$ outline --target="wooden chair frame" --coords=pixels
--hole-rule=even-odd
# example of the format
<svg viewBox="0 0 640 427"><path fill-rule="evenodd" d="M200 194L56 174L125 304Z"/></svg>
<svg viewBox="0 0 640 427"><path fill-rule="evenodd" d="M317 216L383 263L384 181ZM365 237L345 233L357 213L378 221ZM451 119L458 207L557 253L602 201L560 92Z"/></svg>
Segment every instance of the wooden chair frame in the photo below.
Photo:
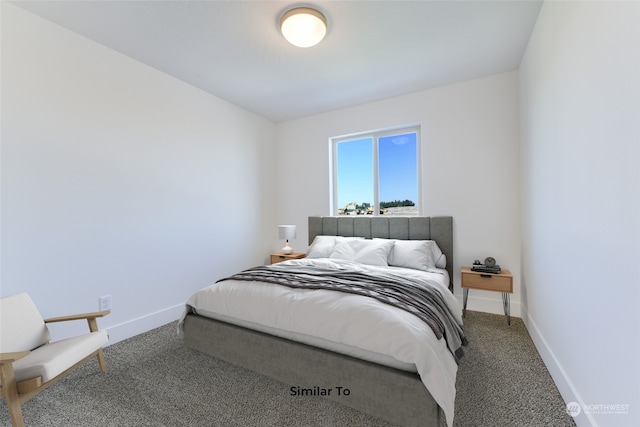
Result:
<svg viewBox="0 0 640 427"><path fill-rule="evenodd" d="M40 392L52 385L83 364L93 357L97 357L99 367L102 372L106 372L106 364L102 348L100 348L54 378L48 381L43 383L41 376L28 379L17 382L13 366L13 362L29 355L30 351L25 351L9 353L0 353L0 397L6 400L13 427L25 427L21 406L27 401ZM44 319L45 324L51 323L86 319L89 327L90 332L98 332L97 318L103 317L109 314L111 310L103 311L88 313L65 316Z"/></svg>

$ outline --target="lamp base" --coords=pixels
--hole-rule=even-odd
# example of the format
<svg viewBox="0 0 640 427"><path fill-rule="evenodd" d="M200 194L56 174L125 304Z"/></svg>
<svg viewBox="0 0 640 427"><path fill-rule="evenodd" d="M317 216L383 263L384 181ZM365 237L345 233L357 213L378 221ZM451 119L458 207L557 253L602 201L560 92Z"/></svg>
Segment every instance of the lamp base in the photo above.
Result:
<svg viewBox="0 0 640 427"><path fill-rule="evenodd" d="M293 252L293 248L288 245L288 244L280 250L284 254L291 254Z"/></svg>

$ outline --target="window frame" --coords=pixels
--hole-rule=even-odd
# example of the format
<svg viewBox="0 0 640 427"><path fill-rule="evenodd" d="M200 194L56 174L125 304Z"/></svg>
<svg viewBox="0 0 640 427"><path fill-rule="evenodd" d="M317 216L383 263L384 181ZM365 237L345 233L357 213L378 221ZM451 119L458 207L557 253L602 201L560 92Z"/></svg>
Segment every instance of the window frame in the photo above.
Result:
<svg viewBox="0 0 640 427"><path fill-rule="evenodd" d="M379 183L379 139L395 135L399 135L412 133L416 133L416 159L417 199L415 202L418 209L418 216L423 216L422 201L422 183L421 126L418 124L411 124L376 130L355 133L333 137L329 138L330 154L330 216L338 216L338 169L337 165L338 159L338 152L337 145L340 143L355 140L369 138L373 140L372 146L373 170L373 186L374 196L373 205L374 209L373 216L380 216Z"/></svg>

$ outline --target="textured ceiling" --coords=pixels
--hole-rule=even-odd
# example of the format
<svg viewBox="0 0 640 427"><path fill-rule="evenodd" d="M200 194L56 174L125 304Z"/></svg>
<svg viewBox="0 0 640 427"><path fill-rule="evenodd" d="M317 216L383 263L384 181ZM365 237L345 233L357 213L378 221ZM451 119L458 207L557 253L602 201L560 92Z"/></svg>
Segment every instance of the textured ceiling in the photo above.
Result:
<svg viewBox="0 0 640 427"><path fill-rule="evenodd" d="M501 72L517 69L540 10L541 1L319 1L310 4L325 13L329 24L328 35L318 46L305 49L295 47L287 43L278 30L277 23L282 12L299 3L276 1L54 1L13 1L20 7L210 93L277 122L301 117Z"/></svg>

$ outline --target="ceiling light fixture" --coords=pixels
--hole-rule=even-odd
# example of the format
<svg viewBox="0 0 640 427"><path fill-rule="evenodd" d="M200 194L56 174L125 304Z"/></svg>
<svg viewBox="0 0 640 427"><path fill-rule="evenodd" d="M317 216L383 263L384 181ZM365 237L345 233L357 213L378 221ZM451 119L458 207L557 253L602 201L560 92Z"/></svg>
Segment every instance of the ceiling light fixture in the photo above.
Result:
<svg viewBox="0 0 640 427"><path fill-rule="evenodd" d="M326 34L327 28L327 22L325 16L320 12L314 9L307 7L298 7L290 10L283 14L280 23L281 31L286 40L295 46L304 48L313 46L317 44L323 39Z"/></svg>

